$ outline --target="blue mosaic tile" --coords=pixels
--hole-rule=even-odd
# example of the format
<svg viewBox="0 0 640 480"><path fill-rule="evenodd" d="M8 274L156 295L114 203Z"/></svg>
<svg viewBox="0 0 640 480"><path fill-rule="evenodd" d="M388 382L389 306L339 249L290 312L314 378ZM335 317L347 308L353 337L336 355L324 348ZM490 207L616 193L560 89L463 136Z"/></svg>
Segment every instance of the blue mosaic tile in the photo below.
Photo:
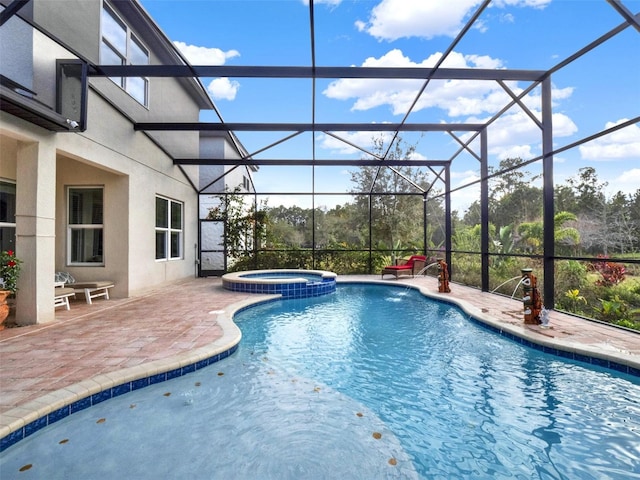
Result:
<svg viewBox="0 0 640 480"><path fill-rule="evenodd" d="M80 411L90 407L91 405L92 407L91 397L87 397L72 403L70 406L70 413L72 414Z"/></svg>
<svg viewBox="0 0 640 480"><path fill-rule="evenodd" d="M15 444L24 438L24 429L21 428L13 432L0 439L0 452L11 446Z"/></svg>
<svg viewBox="0 0 640 480"><path fill-rule="evenodd" d="M591 360L591 364L600 366L608 369L610 361L601 359L594 357L592 357Z"/></svg>
<svg viewBox="0 0 640 480"><path fill-rule="evenodd" d="M126 382L126 383L116 386L111 389L112 393L112 397L116 397L130 392L131 390L131 384L130 382Z"/></svg>
<svg viewBox="0 0 640 480"><path fill-rule="evenodd" d="M192 364L182 367L182 375L193 372L196 370L195 364Z"/></svg>
<svg viewBox="0 0 640 480"><path fill-rule="evenodd" d="M167 380L174 378L180 377L181 375L181 370L179 367L178 369L172 370L167 372L166 375Z"/></svg>
<svg viewBox="0 0 640 480"><path fill-rule="evenodd" d="M132 390L136 390L149 386L149 377L145 377L145 378L138 379L131 382L131 386Z"/></svg>
<svg viewBox="0 0 640 480"><path fill-rule="evenodd" d="M575 360L587 363L591 363L591 357L582 354L576 353L575 352L574 357Z"/></svg>
<svg viewBox="0 0 640 480"><path fill-rule="evenodd" d="M323 278L316 281L311 280L306 283L285 283L281 284L275 283L240 283L225 281L223 279L223 286L227 289L247 293L270 294L279 294L288 299L295 298L314 297L336 291L337 282L334 278ZM281 277L289 277L289 273L274 272L272 276ZM263 274L248 274L244 277L258 277Z"/></svg>
<svg viewBox="0 0 640 480"><path fill-rule="evenodd" d="M46 415L28 424L24 428L24 438L40 430L48 425L47 419Z"/></svg>
<svg viewBox="0 0 640 480"><path fill-rule="evenodd" d="M556 352L557 355L564 358L573 359L575 358L574 352L570 352L562 350L557 350Z"/></svg>
<svg viewBox="0 0 640 480"><path fill-rule="evenodd" d="M209 364L208 360L201 360L195 363L195 369L198 370L203 368L209 365Z"/></svg>
<svg viewBox="0 0 640 480"><path fill-rule="evenodd" d="M633 367L629 366L628 369L628 373L635 376L640 377L640 369Z"/></svg>
<svg viewBox="0 0 640 480"><path fill-rule="evenodd" d="M617 363L618 362L609 362L609 368L610 368L617 371L625 373L628 373L629 367L625 365Z"/></svg>
<svg viewBox="0 0 640 480"><path fill-rule="evenodd" d="M167 376L166 373L162 373L154 375L153 375L149 377L149 383L150 385L159 383L163 382L167 380Z"/></svg>
<svg viewBox="0 0 640 480"><path fill-rule="evenodd" d="M51 424L56 422L70 415L70 408L67 404L67 406L63 407L48 414L47 418L48 424Z"/></svg>
<svg viewBox="0 0 640 480"><path fill-rule="evenodd" d="M92 405L95 405L111 398L112 396L112 389L108 389L103 391L92 395L91 398Z"/></svg>

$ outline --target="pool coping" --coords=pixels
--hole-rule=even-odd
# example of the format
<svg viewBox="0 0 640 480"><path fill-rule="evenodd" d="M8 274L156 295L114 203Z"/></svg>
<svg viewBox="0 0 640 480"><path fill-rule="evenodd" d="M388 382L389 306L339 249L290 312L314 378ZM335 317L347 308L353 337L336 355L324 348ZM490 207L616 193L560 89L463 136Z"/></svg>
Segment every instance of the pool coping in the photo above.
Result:
<svg viewBox="0 0 640 480"><path fill-rule="evenodd" d="M554 337L546 336L540 326L533 327L522 323L517 325L500 321L486 314L480 309L467 301L448 294L439 293L420 285L402 284L403 287L417 290L426 297L456 306L469 316L469 320L489 329L494 332L523 344L566 359L571 359L607 368L640 378L640 360L637 356L620 352L611 352L599 351L594 348L590 348L581 343L569 341ZM381 280L357 281L348 280L338 283L374 283L399 286L396 282Z"/></svg>
<svg viewBox="0 0 640 480"><path fill-rule="evenodd" d="M233 321L233 317L237 312L257 304L280 299L282 295L256 295L255 298L249 298L230 304L223 310L216 312L216 321L222 331L222 336L208 345L170 357L107 373L101 374L47 394L0 414L0 452L1 452L39 430L68 416L114 397L187 374L213 364L233 354L238 347L242 337L241 331Z"/></svg>
<svg viewBox="0 0 640 480"><path fill-rule="evenodd" d="M281 294L257 294L251 297L228 305L222 311L210 312L217 315L216 320L222 331L222 336L208 345L167 358L112 372L101 374L47 394L0 414L0 452L41 429L67 416L117 396L189 373L210 365L233 354L241 341L241 332L233 320L235 314L254 305L284 298ZM338 279L337 284L378 284L416 290L426 297L456 306L469 316L469 320L520 343L565 358L572 359L640 377L640 359L633 355L626 355L620 352L605 352L574 342L548 337L524 324L517 325L500 322L467 301L450 295L438 293L419 285L403 284L387 280L368 280Z"/></svg>

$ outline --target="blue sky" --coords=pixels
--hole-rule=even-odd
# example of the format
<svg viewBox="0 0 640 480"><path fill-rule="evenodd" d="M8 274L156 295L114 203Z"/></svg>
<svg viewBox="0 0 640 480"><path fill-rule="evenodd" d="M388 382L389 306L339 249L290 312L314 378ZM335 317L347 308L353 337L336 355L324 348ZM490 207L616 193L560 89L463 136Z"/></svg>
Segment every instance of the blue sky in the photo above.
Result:
<svg viewBox="0 0 640 480"><path fill-rule="evenodd" d="M314 2L316 64L322 66L383 66L390 67L433 66L481 2L477 0L328 0ZM141 0L142 5L193 65L267 65L307 66L311 64L308 2L301 0ZM623 22L623 17L604 0L495 0L444 62L445 67L547 70ZM630 27L552 76L554 145L557 149L640 114L640 32ZM227 122L311 122L312 85L309 79L274 80L233 78L225 79L201 79ZM421 81L329 79L316 81L316 121L381 123L401 121L422 85ZM609 191L631 193L640 187L640 124L636 124L557 155L553 161L556 184L578 174L580 167L595 167L601 181L609 182ZM508 96L496 82L431 81L407 122L485 122L508 102ZM489 129L490 163L496 167L501 159L510 157L533 158L541 154L541 137L535 124L520 108L512 108ZM323 133L306 133L260 154L257 158L311 158L315 139L315 158L361 159L362 153ZM312 169L305 167L262 167L254 178L259 192L311 191ZM417 146L417 156L429 159L449 159L458 149L458 143L448 134L430 133L426 135L402 134L404 140ZM315 192L344 191L351 187L347 168L323 167L315 171ZM478 162L467 154L452 161L452 186L462 185L479 177ZM287 136L292 132L237 133L248 152L254 152ZM454 207L462 212L478 196L476 187L454 194ZM371 132L339 132L340 136L362 146L370 146ZM271 197L269 205L312 205L294 197ZM540 92L536 89L524 101L536 116L540 110ZM640 0L622 0L622 4L635 15L640 11ZM516 94L528 86L528 82L508 83ZM202 121L217 121L210 111L202 114ZM326 197L316 204L333 204L338 199ZM536 163L527 169L538 174Z"/></svg>

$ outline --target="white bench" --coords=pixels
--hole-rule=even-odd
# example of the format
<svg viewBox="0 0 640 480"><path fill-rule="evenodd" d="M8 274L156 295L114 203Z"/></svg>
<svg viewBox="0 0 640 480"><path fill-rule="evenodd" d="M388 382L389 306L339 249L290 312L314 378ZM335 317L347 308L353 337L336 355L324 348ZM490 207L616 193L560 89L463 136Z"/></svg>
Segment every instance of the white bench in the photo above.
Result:
<svg viewBox="0 0 640 480"><path fill-rule="evenodd" d="M94 282L78 282L70 285L73 289L75 293L79 293L84 294L87 303L92 305L92 299L104 296L108 301L109 297L109 289L114 287L114 283L110 281L96 281Z"/></svg>
<svg viewBox="0 0 640 480"><path fill-rule="evenodd" d="M69 297L75 297L75 292L73 288L68 287L64 287L64 283L61 285L57 284L54 290L54 308L65 306L66 310L70 310Z"/></svg>

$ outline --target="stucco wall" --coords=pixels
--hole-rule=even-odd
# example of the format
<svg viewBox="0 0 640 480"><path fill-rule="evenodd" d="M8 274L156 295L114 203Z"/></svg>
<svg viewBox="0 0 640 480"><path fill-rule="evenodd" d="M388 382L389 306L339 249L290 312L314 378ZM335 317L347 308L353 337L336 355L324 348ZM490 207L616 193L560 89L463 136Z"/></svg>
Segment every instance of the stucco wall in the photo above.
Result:
<svg viewBox="0 0 640 480"><path fill-rule="evenodd" d="M7 137L3 137L0 129L0 178L16 181L16 166L17 144L17 140Z"/></svg>
<svg viewBox="0 0 640 480"><path fill-rule="evenodd" d="M17 230L25 260L23 282L24 290L18 301L20 323L41 323L53 320L53 271L70 271L78 280L109 279L115 281L114 298L136 295L159 285L195 275L195 249L198 227L198 166L175 166L170 157L197 157L199 152L198 132L156 132L152 134L134 130L134 122L155 121L198 121L201 108L209 106L190 79L149 78L149 106L142 106L108 78L91 78L88 95L87 127L85 132L54 133L0 111L0 177L16 180L22 214L17 219ZM95 186L104 187L104 266L69 266L67 256L67 188L71 186ZM98 60L100 43L100 11L102 2L86 2L81 0L39 1L33 10L35 19L90 59ZM168 261L155 261L155 220L156 194L183 203L183 259ZM36 32L29 60L33 60L33 84L38 86L40 99L50 104L54 102L55 58L71 58L68 52L58 46L50 48L51 41ZM151 63L174 54L169 41L157 35L152 24L136 12L134 3L117 4L135 18L130 27L140 26L143 30L139 38L149 50Z"/></svg>
<svg viewBox="0 0 640 480"><path fill-rule="evenodd" d="M54 134L2 112L0 116L0 177L17 180L17 189L21 188L20 178L16 176L16 154L18 142L55 144L56 164L55 192L50 201L55 203L55 254L50 268L29 264L36 272L69 271L79 280L102 279L108 278L116 281L113 297L123 297L135 295L162 284L195 275L195 244L197 240L197 194L178 167L142 132L134 132L132 124L99 96L91 94L89 105L89 127L86 132ZM67 264L67 216L66 187L71 186L84 186L99 185L104 187L104 247L105 265L98 267L72 267ZM184 203L183 260L155 261L155 198L157 194Z"/></svg>
<svg viewBox="0 0 640 480"><path fill-rule="evenodd" d="M81 278L101 274L101 277L118 278L123 287L113 291L117 295L133 295L156 285L193 275L195 259L193 246L197 237L197 196L184 175L161 150L141 132L134 132L132 125L99 96L91 95L89 105L89 127L85 133L59 135L59 150L57 195L58 239L56 250L56 265L64 265L66 253L66 187L76 185L104 185L105 219L105 267L64 267ZM155 200L156 194L184 203L184 260L155 261Z"/></svg>

